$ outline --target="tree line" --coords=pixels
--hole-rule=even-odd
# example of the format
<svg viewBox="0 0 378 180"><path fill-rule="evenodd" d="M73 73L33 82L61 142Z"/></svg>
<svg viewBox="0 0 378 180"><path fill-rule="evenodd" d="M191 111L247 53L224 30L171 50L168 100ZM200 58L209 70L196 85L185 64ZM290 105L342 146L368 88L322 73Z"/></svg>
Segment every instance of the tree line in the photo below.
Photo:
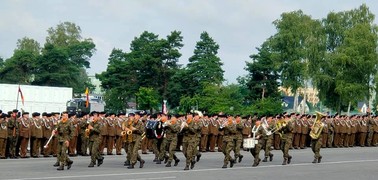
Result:
<svg viewBox="0 0 378 180"><path fill-rule="evenodd" d="M187 65L182 65L177 62L181 56L180 49L184 46L181 31L174 31L162 38L152 32L145 31L133 39L128 50L114 48L110 54L106 71L95 75L101 81L108 110L115 111L124 110L130 101L137 102L138 109L159 110L163 100L167 100L171 112L187 112L195 108L208 113L249 114L256 112L260 114L274 114L282 112L281 100L282 94L278 90L279 86L290 89L297 99L300 95L298 89L312 87L318 89L320 101L326 106L338 112L356 109L358 101L366 101L375 98L378 60L377 56L378 28L374 22L375 16L364 3L358 8L346 11L328 13L326 17L321 19L314 19L300 10L282 13L273 23L277 31L257 48L257 53L251 54L244 68L249 74L238 78L238 84L225 84L222 66L222 61L218 55L219 46L209 33L202 32ZM90 65L89 60L95 50L95 45L90 38L82 38L80 28L72 23L66 22L48 30L49 34L42 49L35 40L24 38L19 40L13 56L5 61L0 58L0 82L74 87L75 92L84 92L84 88L89 85L85 70ZM374 101L373 111L378 103Z"/></svg>

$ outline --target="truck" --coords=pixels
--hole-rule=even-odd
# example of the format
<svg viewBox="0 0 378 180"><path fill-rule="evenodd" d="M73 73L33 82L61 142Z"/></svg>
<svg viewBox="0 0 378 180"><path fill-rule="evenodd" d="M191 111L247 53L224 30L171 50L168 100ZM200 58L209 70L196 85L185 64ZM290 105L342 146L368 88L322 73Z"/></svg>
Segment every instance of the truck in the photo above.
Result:
<svg viewBox="0 0 378 180"><path fill-rule="evenodd" d="M82 112L89 113L93 111L95 111L99 112L104 111L105 105L105 103L100 99L92 97L89 96L88 101L89 99L88 106L87 108L86 103L87 102L86 97L80 98L74 98L68 101L67 104L67 112L70 113L78 113Z"/></svg>
<svg viewBox="0 0 378 180"><path fill-rule="evenodd" d="M7 84L0 84L0 109L4 112L12 111L14 109L18 109L18 110L32 113L33 112L40 112L38 113L47 112L61 112L66 110L66 104L67 100L72 99L73 89L69 87L63 87L41 86L29 85Z"/></svg>

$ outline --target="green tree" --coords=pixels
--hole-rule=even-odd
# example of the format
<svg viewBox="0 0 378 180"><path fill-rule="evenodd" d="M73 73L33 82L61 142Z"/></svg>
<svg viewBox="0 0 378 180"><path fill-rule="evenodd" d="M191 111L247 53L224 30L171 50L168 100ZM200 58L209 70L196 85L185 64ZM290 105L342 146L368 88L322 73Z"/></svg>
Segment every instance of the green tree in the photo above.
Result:
<svg viewBox="0 0 378 180"><path fill-rule="evenodd" d="M319 98L328 106L339 111L350 109L352 105L356 105L358 101L369 99L370 95L370 91L374 86L374 77L377 73L377 66L378 60L376 51L377 47L377 26L374 22L374 16L366 5L361 5L358 9L336 13L332 12L323 21L324 26L327 36L327 52L325 60L319 64L323 65L319 71L323 74L314 80L319 91Z"/></svg>
<svg viewBox="0 0 378 180"><path fill-rule="evenodd" d="M297 11L281 14L281 18L273 22L278 32L272 37L272 46L273 52L277 55L276 59L278 63L277 64L279 68L280 78L283 87L290 88L295 95L294 109L296 109L296 103L298 95L297 91L299 87L303 87L307 84L308 76L308 71L307 67L309 62L309 54L313 54L313 52L309 53L311 49L309 46L313 41L317 39L313 30L314 24L319 23L318 21L314 20L309 16L304 14L301 10Z"/></svg>
<svg viewBox="0 0 378 180"><path fill-rule="evenodd" d="M48 28L48 35L46 38L46 42L42 51L42 58L40 58L38 62L39 66L38 66L34 84L39 85L59 86L72 87L75 94L76 93L83 93L86 87L90 86L90 81L86 73L85 68L90 68L90 63L89 61L95 51L95 45L90 38L86 39L81 37L81 31L80 27L73 23L69 22L64 22L59 24L54 28Z"/></svg>
<svg viewBox="0 0 378 180"><path fill-rule="evenodd" d="M246 62L247 66L245 69L248 73L247 80L246 84L248 91L247 97L250 102L257 101L255 100L263 99L266 97L270 97L278 99L280 98L280 94L278 90L279 83L278 82L279 77L278 70L274 61L275 54L273 53L269 43L270 43L269 39L265 42L264 42L260 48L257 48L258 54L251 55L250 58L253 60L250 62Z"/></svg>
<svg viewBox="0 0 378 180"><path fill-rule="evenodd" d="M192 96L200 92L204 89L206 84L213 84L220 85L224 81L222 65L221 59L217 56L219 48L219 45L211 38L207 32L203 32L200 36L200 41L197 42L194 52L194 55L189 58L189 62L187 65L187 69L189 72L187 73L192 81L187 88L187 95Z"/></svg>
<svg viewBox="0 0 378 180"><path fill-rule="evenodd" d="M136 95L137 99L137 103L138 109L149 110L151 111L149 112L153 112L154 108L156 111L158 108L159 100L159 96L157 92L157 91L152 88L149 88L141 87Z"/></svg>

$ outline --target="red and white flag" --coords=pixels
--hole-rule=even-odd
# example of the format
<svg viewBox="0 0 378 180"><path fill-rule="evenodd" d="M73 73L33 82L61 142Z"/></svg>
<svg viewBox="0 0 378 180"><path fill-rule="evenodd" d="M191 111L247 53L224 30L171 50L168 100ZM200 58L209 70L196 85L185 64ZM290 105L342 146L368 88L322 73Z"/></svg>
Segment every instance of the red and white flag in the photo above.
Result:
<svg viewBox="0 0 378 180"><path fill-rule="evenodd" d="M22 103L24 107L24 97L20 87L20 84L18 88L18 93L20 94Z"/></svg>

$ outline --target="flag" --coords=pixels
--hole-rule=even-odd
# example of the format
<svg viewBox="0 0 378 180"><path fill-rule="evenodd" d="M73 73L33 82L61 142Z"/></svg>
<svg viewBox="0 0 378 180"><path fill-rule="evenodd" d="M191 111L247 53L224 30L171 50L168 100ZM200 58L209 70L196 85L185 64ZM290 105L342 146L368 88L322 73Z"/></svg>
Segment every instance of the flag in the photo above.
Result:
<svg viewBox="0 0 378 180"><path fill-rule="evenodd" d="M86 97L86 107L90 106L89 105L89 90L87 86L85 93Z"/></svg>
<svg viewBox="0 0 378 180"><path fill-rule="evenodd" d="M24 97L20 87L19 85L18 90L19 95L20 93L22 103L24 107Z"/></svg>

